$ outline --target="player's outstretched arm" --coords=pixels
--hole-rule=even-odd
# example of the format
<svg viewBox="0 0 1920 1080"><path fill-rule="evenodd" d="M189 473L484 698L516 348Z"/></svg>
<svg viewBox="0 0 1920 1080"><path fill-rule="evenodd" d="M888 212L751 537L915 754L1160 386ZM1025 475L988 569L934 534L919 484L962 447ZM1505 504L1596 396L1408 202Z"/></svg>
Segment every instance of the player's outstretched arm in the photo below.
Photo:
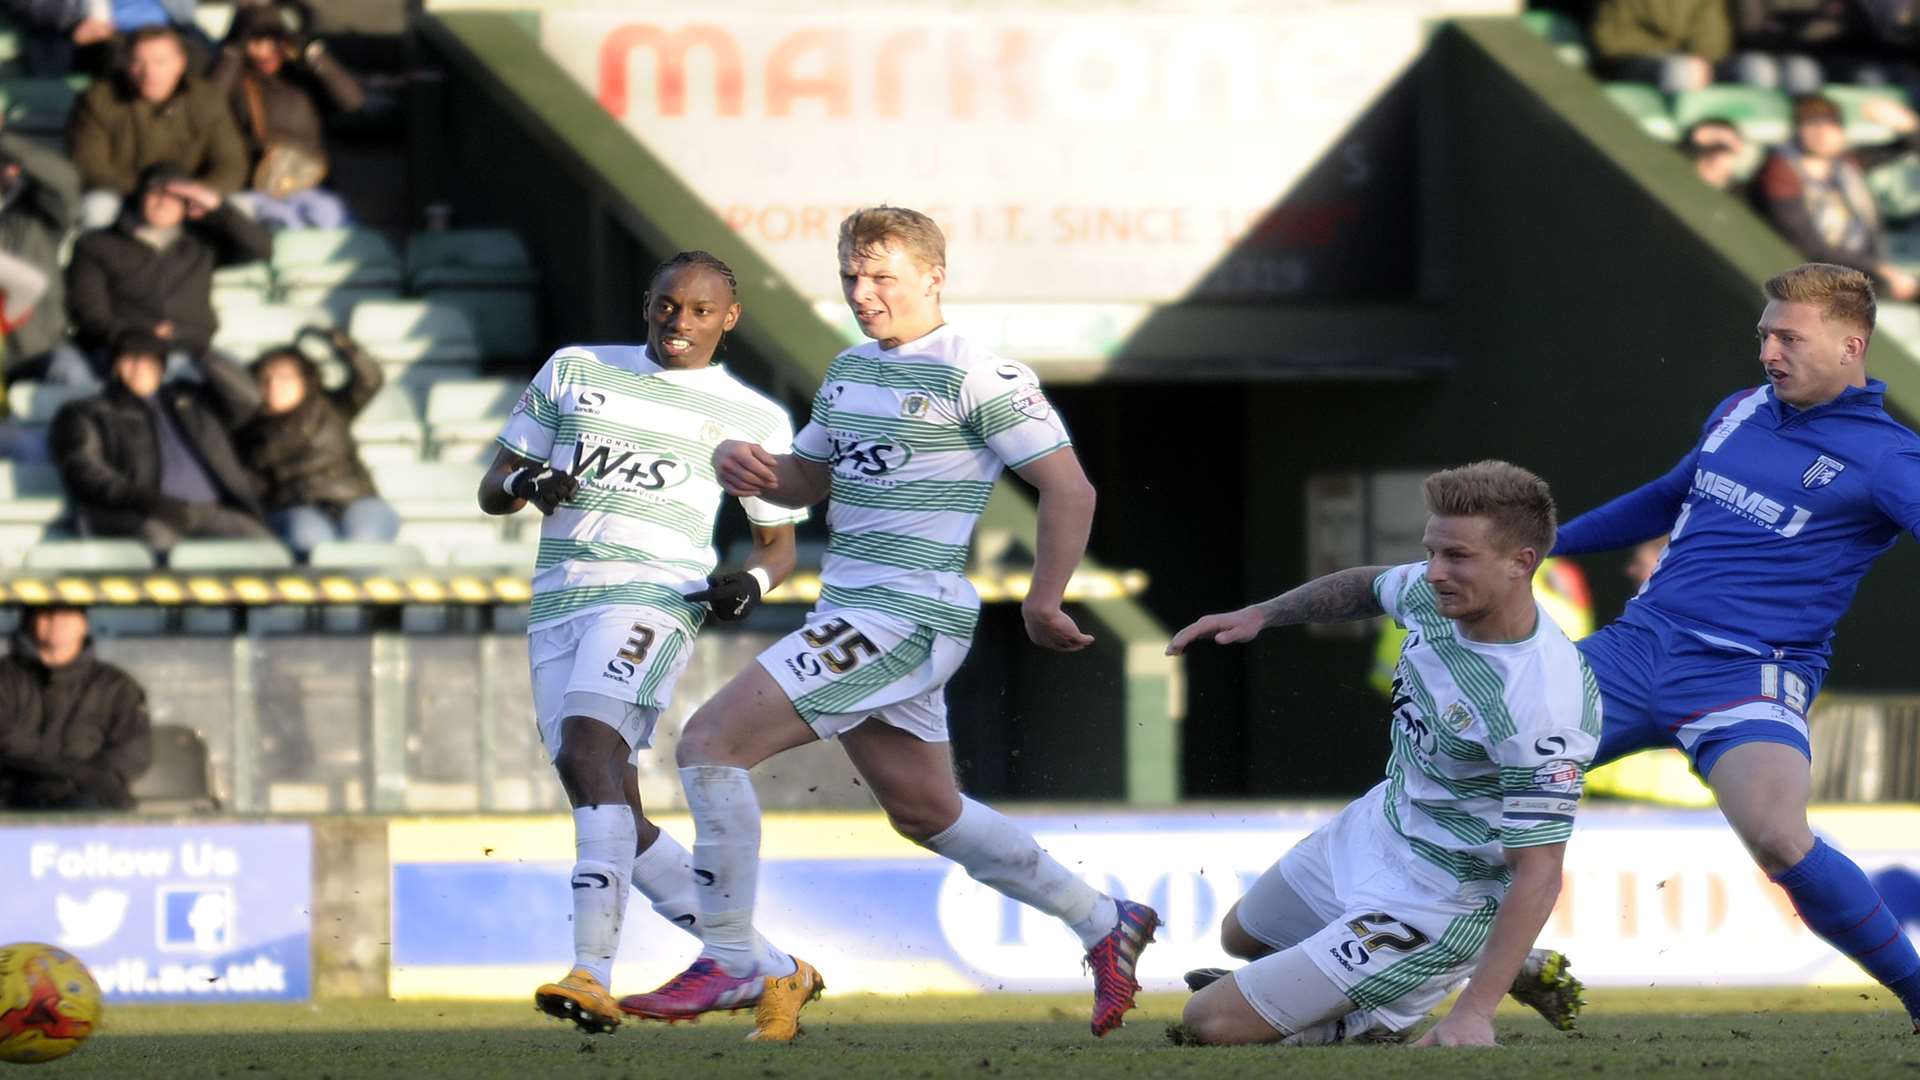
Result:
<svg viewBox="0 0 1920 1080"><path fill-rule="evenodd" d="M1390 567L1368 566L1347 569L1323 576L1262 603L1233 611L1205 616L1178 632L1166 648L1167 655L1181 655L1197 640L1212 640L1220 645L1250 641L1266 628L1304 623L1340 622L1374 617L1385 613L1373 590L1374 581Z"/></svg>
<svg viewBox="0 0 1920 1080"><path fill-rule="evenodd" d="M686 595L689 601L706 604L717 620L729 622L746 618L759 604L765 595L789 576L796 565L794 526L788 524L776 526L753 525L754 550L741 570L708 575L708 588Z"/></svg>
<svg viewBox="0 0 1920 1080"><path fill-rule="evenodd" d="M1492 1023L1495 1009L1511 988L1527 956L1556 903L1561 886L1565 842L1552 844L1504 849L1512 880L1470 979L1448 1014L1413 1045L1420 1046L1496 1046Z"/></svg>
<svg viewBox="0 0 1920 1080"><path fill-rule="evenodd" d="M483 477L478 489L478 503L483 512L492 515L507 515L517 512L530 501L545 515L551 515L561 503L572 497L578 489L578 478L515 454L503 447L497 452L495 460Z"/></svg>
<svg viewBox="0 0 1920 1080"><path fill-rule="evenodd" d="M756 497L783 507L802 508L814 505L825 499L830 491L830 475L825 464L790 454L775 454L756 444L742 440L728 440L720 443L714 450L714 465L719 482L728 493L738 497Z"/></svg>
<svg viewBox="0 0 1920 1080"><path fill-rule="evenodd" d="M1035 560L1028 591L1022 603L1023 619L1030 639L1044 648L1065 652L1079 651L1095 642L1063 611L1064 591L1087 546L1097 495L1070 445L1056 450L1015 470L1019 476L1038 492Z"/></svg>

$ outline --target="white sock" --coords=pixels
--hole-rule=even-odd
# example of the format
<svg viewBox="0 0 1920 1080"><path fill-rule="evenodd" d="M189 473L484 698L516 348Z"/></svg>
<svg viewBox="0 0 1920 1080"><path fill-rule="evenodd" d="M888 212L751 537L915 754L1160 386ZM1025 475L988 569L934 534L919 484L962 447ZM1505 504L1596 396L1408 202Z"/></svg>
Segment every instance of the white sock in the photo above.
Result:
<svg viewBox="0 0 1920 1080"><path fill-rule="evenodd" d="M628 894L630 857L636 842L636 825L630 808L624 803L575 808L574 813L577 856L571 879L573 903L573 930L576 966L587 968L605 986L611 986L611 971L618 944Z"/></svg>
<svg viewBox="0 0 1920 1080"><path fill-rule="evenodd" d="M962 866L973 879L1027 905L1064 921L1076 934L1089 949L1111 929L1117 919L1117 909L1112 900L1092 888L1039 847L1031 835L1008 818L969 798L963 798L961 815L951 826L925 843L928 848Z"/></svg>
<svg viewBox="0 0 1920 1080"><path fill-rule="evenodd" d="M632 866L632 882L652 903L653 910L697 938L702 935L698 924L699 904L692 871L692 855L673 837L662 829L652 845L635 857ZM755 932L755 952L759 968L764 974L780 977L791 973L797 968L791 958Z"/></svg>
<svg viewBox="0 0 1920 1080"><path fill-rule="evenodd" d="M702 955L714 959L729 975L742 976L755 973L758 960L752 916L757 883L761 823L758 803L747 770L726 766L694 766L679 769L688 805L697 826L692 865L699 905L698 927L703 941Z"/></svg>

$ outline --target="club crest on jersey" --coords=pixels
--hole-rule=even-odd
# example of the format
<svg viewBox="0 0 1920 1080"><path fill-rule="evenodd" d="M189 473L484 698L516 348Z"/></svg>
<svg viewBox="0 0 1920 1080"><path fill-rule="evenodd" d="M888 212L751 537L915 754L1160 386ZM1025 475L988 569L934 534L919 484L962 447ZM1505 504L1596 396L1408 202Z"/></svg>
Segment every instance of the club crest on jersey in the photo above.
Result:
<svg viewBox="0 0 1920 1080"><path fill-rule="evenodd" d="M915 392L904 395L902 399L899 414L902 418L917 419L923 418L930 412L931 400L927 394Z"/></svg>
<svg viewBox="0 0 1920 1080"><path fill-rule="evenodd" d="M699 440L706 445L715 445L726 439L726 430L719 424L711 420L703 422L698 434Z"/></svg>
<svg viewBox="0 0 1920 1080"><path fill-rule="evenodd" d="M1453 731L1457 733L1465 731L1473 722L1473 716L1463 703L1455 702L1447 707L1442 716L1443 722Z"/></svg>
<svg viewBox="0 0 1920 1080"><path fill-rule="evenodd" d="M1845 464L1824 455L1819 455L1803 474L1802 479L1803 487L1810 489L1822 488L1830 484L1845 468Z"/></svg>

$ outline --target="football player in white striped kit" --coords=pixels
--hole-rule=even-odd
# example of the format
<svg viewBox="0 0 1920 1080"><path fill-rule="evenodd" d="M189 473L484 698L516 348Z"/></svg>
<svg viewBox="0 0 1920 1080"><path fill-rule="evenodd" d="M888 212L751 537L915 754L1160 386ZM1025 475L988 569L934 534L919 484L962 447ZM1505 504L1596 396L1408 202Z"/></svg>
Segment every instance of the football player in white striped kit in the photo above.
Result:
<svg viewBox="0 0 1920 1080"><path fill-rule="evenodd" d="M1253 962L1231 973L1208 969L1187 976L1198 991L1183 1011L1185 1036L1207 1044L1278 1042L1294 1045L1400 1038L1465 979L1467 988L1422 1044L1493 1045L1492 1011L1509 992L1565 1029L1578 1013L1580 989L1559 954L1531 948L1559 896L1563 855L1601 728L1601 696L1583 657L1532 596L1533 572L1555 541L1555 508L1545 481L1506 462L1485 461L1431 475L1425 481L1427 561L1411 565L1360 567L1329 574L1260 604L1203 618L1177 633L1167 650L1177 656L1198 641L1245 643L1269 627L1390 616L1407 630L1393 686L1392 749L1385 779L1288 852L1253 884L1222 920L1224 950Z"/></svg>
<svg viewBox="0 0 1920 1080"><path fill-rule="evenodd" d="M750 438L785 447L792 436L783 407L741 382L715 360L726 334L741 317L732 270L706 251L680 252L656 269L645 298L647 345L568 346L555 352L526 390L500 436L498 456L479 487L480 507L489 514L511 514L530 502L545 514L533 580L528 643L539 732L574 809L577 860L571 875L575 964L566 976L535 991L536 1007L592 1033L615 1030L623 1017L608 989L630 886L641 891L664 918L697 935L698 907L689 852L643 815L634 763L650 741L707 614L727 622L743 618L795 566L793 527L807 512L742 497L755 544L743 569L716 575L712 536L723 493L711 463L712 447L727 439ZM783 955L761 940L759 947L777 959Z"/></svg>
<svg viewBox="0 0 1920 1080"><path fill-rule="evenodd" d="M959 792L948 738L944 688L968 652L980 602L965 576L973 529L999 475L1009 467L1038 491L1037 551L1022 612L1028 636L1043 648L1072 653L1093 642L1061 608L1065 587L1086 546L1095 499L1065 430L1029 368L994 355L944 324L939 297L946 278L944 237L930 217L911 210L882 206L854 212L841 226L838 252L844 296L868 341L836 357L790 452L752 439L726 442L715 452L715 466L728 492L782 506L807 507L827 498L830 535L819 602L803 628L768 650L693 716L679 745L678 762L695 823L703 951L692 967L653 993L621 1000L632 1014L671 1021L730 1007L780 970L754 946L753 911L759 864L760 812L747 770L776 754L819 739L837 738L900 834L962 865L974 879L1063 921L1080 938L1095 980L1094 1035L1118 1028L1137 991L1134 966L1160 919L1149 907L1099 893L1049 855L1019 825ZM766 988L761 1011L794 1016L821 987L820 973L802 964Z"/></svg>

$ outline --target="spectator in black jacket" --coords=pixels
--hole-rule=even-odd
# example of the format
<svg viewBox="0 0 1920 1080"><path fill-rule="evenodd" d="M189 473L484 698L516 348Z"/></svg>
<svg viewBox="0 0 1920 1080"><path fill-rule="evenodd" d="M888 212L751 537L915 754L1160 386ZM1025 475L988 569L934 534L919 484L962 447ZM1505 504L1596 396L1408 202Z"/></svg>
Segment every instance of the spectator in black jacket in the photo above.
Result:
<svg viewBox="0 0 1920 1080"><path fill-rule="evenodd" d="M68 304L79 343L92 351L105 348L122 333L133 329L162 339L170 350L194 358L206 353L218 325L211 301L212 275L216 266L268 258L273 247L268 234L208 186L188 179L178 167L160 164L147 170L114 226L85 233L76 243L67 274Z"/></svg>
<svg viewBox="0 0 1920 1080"><path fill-rule="evenodd" d="M342 196L319 185L328 174L322 111L354 112L364 105L367 94L351 74L335 60L318 37L300 43L274 4L237 11L231 35L209 80L224 92L248 152L249 176L247 190L235 196L255 218L270 227L340 227L351 223L352 216Z"/></svg>
<svg viewBox="0 0 1920 1080"><path fill-rule="evenodd" d="M1754 197L1762 214L1809 259L1847 266L1876 276L1885 297L1906 301L1920 299L1920 280L1888 259L1885 231L1874 195L1866 183L1865 173L1880 165L1920 151L1920 121L1911 110L1888 99L1871 100L1862 106L1863 117L1894 130L1901 139L1885 146L1850 148L1837 103L1823 95L1809 95L1794 101L1795 138L1789 144L1773 149L1754 181Z"/></svg>
<svg viewBox="0 0 1920 1080"><path fill-rule="evenodd" d="M92 656L86 612L72 607L35 608L26 614L10 655L0 660L0 805L10 809L125 809L134 805L129 786L148 768L152 756L150 723L144 691L127 673Z"/></svg>
<svg viewBox="0 0 1920 1080"><path fill-rule="evenodd" d="M257 479L239 462L231 434L257 414L260 399L246 373L230 362L210 355L199 360L200 381L163 382L162 342L136 330L123 335L114 348L110 383L101 395L68 403L55 414L50 431L50 448L83 535L138 537L162 554L182 538L273 538L263 522Z"/></svg>
<svg viewBox="0 0 1920 1080"><path fill-rule="evenodd" d="M281 539L303 557L319 543L331 541L391 541L400 525L394 510L379 497L368 468L361 462L350 425L385 381L380 367L342 331L310 328L301 335L321 337L350 368L349 380L331 393L323 388L317 366L294 345L264 353L251 367L263 398L259 415L238 433L240 456L262 481L267 521Z"/></svg>

